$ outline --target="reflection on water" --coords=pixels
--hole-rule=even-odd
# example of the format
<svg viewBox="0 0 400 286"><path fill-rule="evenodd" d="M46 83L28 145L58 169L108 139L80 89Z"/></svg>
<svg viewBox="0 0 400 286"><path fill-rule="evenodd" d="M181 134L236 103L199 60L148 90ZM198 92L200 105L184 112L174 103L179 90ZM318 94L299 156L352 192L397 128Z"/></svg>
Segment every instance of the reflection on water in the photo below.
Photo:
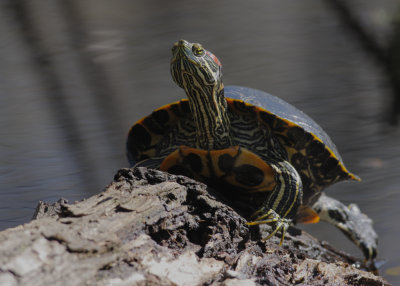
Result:
<svg viewBox="0 0 400 286"><path fill-rule="evenodd" d="M351 182L338 184L327 189L329 195L347 203L355 202L373 219L380 238L379 258L387 260L386 268L400 265L400 247L397 242L400 232L397 221L400 216L399 204L400 162L399 131L389 129L382 121L390 91L379 69L321 1L259 1L244 4L240 1L208 1L198 6L189 1L156 1L146 2L70 1L68 5L50 4L46 6L33 3L29 4L30 22L15 24L18 15L0 6L0 33L7 41L0 48L2 63L0 70L0 230L29 221L38 200L54 201L61 197L74 201L99 192L112 178L118 168L127 166L124 147L126 134L131 124L157 107L184 97L184 92L173 83L169 73L170 50L173 42L181 38L201 43L217 55L222 62L225 84L245 85L277 95L306 112L325 128L336 144L348 168L364 180L360 183ZM359 256L362 254L334 228L325 224L304 227L315 235ZM47 36L36 39L29 37L29 32ZM80 24L72 28L72 22ZM396 279L388 277L395 284ZM27 34L27 24L31 24Z"/></svg>

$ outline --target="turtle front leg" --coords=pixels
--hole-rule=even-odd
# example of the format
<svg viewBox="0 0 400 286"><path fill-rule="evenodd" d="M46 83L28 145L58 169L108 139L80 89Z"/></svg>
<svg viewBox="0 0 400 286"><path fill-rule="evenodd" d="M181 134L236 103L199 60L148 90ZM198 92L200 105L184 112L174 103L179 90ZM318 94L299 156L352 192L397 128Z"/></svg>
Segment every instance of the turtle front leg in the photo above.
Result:
<svg viewBox="0 0 400 286"><path fill-rule="evenodd" d="M299 175L292 165L288 161L282 162L275 162L268 164L275 170L275 179L276 183L275 187L261 208L252 215L253 221L247 223L247 225L272 224L274 229L272 231L267 237L263 239L265 241L272 237L280 230L282 234L280 244L282 246L285 234L297 212L298 208L301 204L302 200L302 183Z"/></svg>
<svg viewBox="0 0 400 286"><path fill-rule="evenodd" d="M318 214L322 220L334 225L338 228L361 249L367 260L374 259L377 254L377 243L378 237L374 229L372 220L366 215L361 212L357 205L353 204L347 206L339 201L328 196L327 197L323 192L321 196L318 200L312 207Z"/></svg>
<svg viewBox="0 0 400 286"><path fill-rule="evenodd" d="M281 246L282 245L286 232L291 223L291 219L281 218L274 210L270 209L266 212L266 213L260 216L256 217L254 221L250 222L247 222L247 225L271 224L274 224L273 231L266 237L261 240L266 241L276 234L280 229L282 234L281 236L280 245ZM259 213L263 211L261 209L254 214L253 215L253 216Z"/></svg>

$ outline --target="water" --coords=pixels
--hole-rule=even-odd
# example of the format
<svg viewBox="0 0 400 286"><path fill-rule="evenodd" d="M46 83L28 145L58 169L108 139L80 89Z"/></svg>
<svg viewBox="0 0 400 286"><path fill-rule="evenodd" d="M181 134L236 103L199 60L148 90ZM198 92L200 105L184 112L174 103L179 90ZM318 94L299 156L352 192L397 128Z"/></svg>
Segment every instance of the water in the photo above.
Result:
<svg viewBox="0 0 400 286"><path fill-rule="evenodd" d="M61 197L74 201L100 192L112 179L118 168L128 167L124 147L125 138L131 124L158 107L184 97L184 92L173 83L169 73L170 50L174 42L182 38L201 43L219 57L223 65L224 83L257 88L278 96L306 112L324 128L336 144L348 168L363 179L362 183L353 182L337 184L327 190L328 194L346 203L354 202L373 219L379 236L379 259L386 261L382 269L382 274L394 284L400 284L400 277L385 275L384 270L400 265L399 227L397 221L400 217L400 176L400 133L398 129L388 127L384 121L390 100L390 89L381 71L323 1L252 1L244 5L242 1L203 1L198 4L191 1L71 1L67 8L32 0L28 6L36 19L34 23L42 37L38 40L47 52L42 57L50 61L53 72L45 76L25 36L16 26L14 14L0 5L0 33L4 40L0 48L2 62L0 72L0 230L29 221L39 200L54 201ZM337 247L361 257L361 252L331 225L321 224L304 227L317 237L327 240ZM71 28L71 17L76 25Z"/></svg>

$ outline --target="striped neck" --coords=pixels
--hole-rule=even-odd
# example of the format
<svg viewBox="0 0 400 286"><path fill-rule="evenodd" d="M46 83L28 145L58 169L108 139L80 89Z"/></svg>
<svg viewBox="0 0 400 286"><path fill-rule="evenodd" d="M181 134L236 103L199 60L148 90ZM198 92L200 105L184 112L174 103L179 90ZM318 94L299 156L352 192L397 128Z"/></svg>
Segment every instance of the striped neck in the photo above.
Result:
<svg viewBox="0 0 400 286"><path fill-rule="evenodd" d="M222 66L217 57L210 52L204 49L200 44L188 42L184 40L180 40L172 47L171 72L172 78L180 87L184 89L189 100L189 104L196 126L196 148L207 150L211 150L224 149L233 146L230 134L230 123L227 111L227 103L224 96L224 87L222 81Z"/></svg>
<svg viewBox="0 0 400 286"><path fill-rule="evenodd" d="M227 110L227 103L224 96L224 87L222 81L214 85L206 85L196 82L188 85L184 84L184 88L188 97L191 111L193 115L196 126L196 147L202 149L207 150L224 149L233 145L230 133L230 122ZM191 78L196 81L196 78Z"/></svg>

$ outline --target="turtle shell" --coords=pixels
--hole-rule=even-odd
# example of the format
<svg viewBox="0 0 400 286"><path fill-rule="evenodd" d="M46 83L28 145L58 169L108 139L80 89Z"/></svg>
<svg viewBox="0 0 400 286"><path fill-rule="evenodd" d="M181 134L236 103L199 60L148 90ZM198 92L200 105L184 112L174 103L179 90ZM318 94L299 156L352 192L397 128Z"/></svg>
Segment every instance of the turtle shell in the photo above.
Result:
<svg viewBox="0 0 400 286"><path fill-rule="evenodd" d="M322 189L336 182L347 179L360 180L357 176L349 172L344 165L343 161L335 145L323 129L313 120L303 112L279 98L259 90L238 86L226 86L224 90L225 97L227 101L233 139L235 143L251 150L262 158L263 156L262 146L257 146L254 135L262 131L265 136L272 136L277 143L263 148L277 148L283 159L289 161L296 169L301 177L303 185L303 204L312 205L318 198ZM195 148L195 128L187 98L177 102L160 107L148 116L143 118L133 125L129 133L127 143L127 153L131 166L146 159L160 158L157 164L161 162L163 158L183 144Z"/></svg>

